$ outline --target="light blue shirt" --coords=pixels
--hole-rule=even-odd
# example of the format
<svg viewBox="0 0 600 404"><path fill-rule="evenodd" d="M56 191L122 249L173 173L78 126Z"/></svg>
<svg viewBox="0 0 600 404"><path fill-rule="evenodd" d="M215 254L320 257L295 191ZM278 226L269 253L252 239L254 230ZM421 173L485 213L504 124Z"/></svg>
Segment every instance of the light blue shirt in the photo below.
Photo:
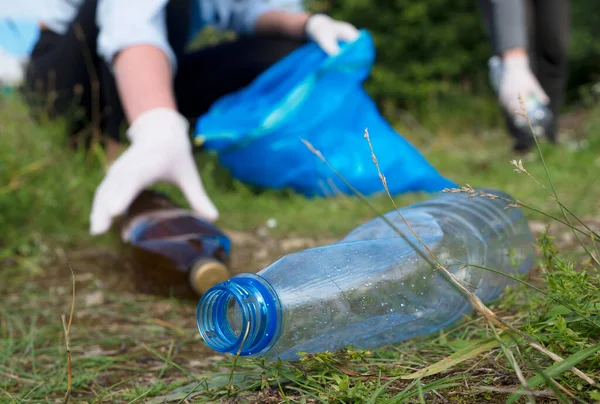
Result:
<svg viewBox="0 0 600 404"><path fill-rule="evenodd" d="M114 57L119 51L133 45L142 44L154 45L166 53L174 72L177 66L175 56L168 42L166 22L166 7L169 0L98 0L96 22L99 28L99 35L97 39L98 53L110 65ZM193 0L189 38L191 38L205 26L209 25L222 30L232 30L238 33L252 33L257 19L265 12L279 10L295 12L303 10L302 0ZM56 33L64 34L75 17L84 0L47 0L44 9L40 11L40 20Z"/></svg>

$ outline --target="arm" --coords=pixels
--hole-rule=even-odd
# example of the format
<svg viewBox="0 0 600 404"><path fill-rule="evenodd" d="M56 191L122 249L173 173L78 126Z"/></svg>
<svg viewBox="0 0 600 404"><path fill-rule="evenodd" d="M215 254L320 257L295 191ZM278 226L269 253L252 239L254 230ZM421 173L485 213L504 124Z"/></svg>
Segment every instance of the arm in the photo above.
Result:
<svg viewBox="0 0 600 404"><path fill-rule="evenodd" d="M94 235L105 233L112 225L114 218L124 213L137 194L145 188L159 182L171 183L179 187L193 210L206 219L213 221L218 217L218 211L206 193L196 166L189 138L189 122L176 109L172 83L176 67L176 60L167 40L165 12L166 0L99 0L97 17L99 26L98 51L113 71L124 110L130 123L127 133L131 146L113 162L95 193L90 216L90 233Z"/></svg>
<svg viewBox="0 0 600 404"><path fill-rule="evenodd" d="M275 10L266 12L259 16L255 24L255 32L263 34L276 33L295 38L303 38L305 35L305 28L310 14L306 12L291 13L284 11Z"/></svg>
<svg viewBox="0 0 600 404"><path fill-rule="evenodd" d="M163 51L151 45L134 45L123 50L115 57L114 66L115 78L121 101L128 122L132 123L143 113L155 108L167 108L177 110L173 93L172 76L172 70Z"/></svg>
<svg viewBox="0 0 600 404"><path fill-rule="evenodd" d="M527 40L527 30L525 5L523 0L492 0L493 6L493 30L498 53L505 58L510 58L513 56L521 56L526 54Z"/></svg>
<svg viewBox="0 0 600 404"><path fill-rule="evenodd" d="M121 100L128 122L132 123L143 113L155 108L167 108L175 110L176 106L172 83L176 67L176 61L167 39L165 16L165 8L168 0L129 0L125 3L120 0L98 0L97 22L99 27L98 48L99 53L112 68Z"/></svg>
<svg viewBox="0 0 600 404"><path fill-rule="evenodd" d="M499 93L500 100L510 114L522 109L519 100L520 95L525 102L532 96L545 104L549 104L549 98L531 70L527 50L527 27L526 12L524 0L492 0L493 8L493 28L497 52L502 56L504 63L504 72Z"/></svg>
<svg viewBox="0 0 600 404"><path fill-rule="evenodd" d="M305 34L305 26L310 14L304 10L303 0L247 0L243 7L219 8L209 2L203 3L205 16L219 16L218 20L208 20L207 23L223 29L229 29L244 34L280 34L296 38L303 38Z"/></svg>
<svg viewBox="0 0 600 404"><path fill-rule="evenodd" d="M99 41L101 53L109 63L112 62L116 82L120 97L127 119L131 123L144 112L159 107L177 109L171 79L174 73L174 61L167 44L164 23L164 9L166 1L140 0L144 5L117 5L115 0L101 0L99 11L99 24L101 31ZM260 1L261 5L255 5L251 12L246 15L246 23L254 25L244 27L238 26L238 30L260 33L279 33L290 37L301 38L305 36L305 26L310 15L296 5L283 11L281 3ZM136 13L132 14L130 10L136 8ZM137 30L145 25L147 29Z"/></svg>
<svg viewBox="0 0 600 404"><path fill-rule="evenodd" d="M293 38L302 39L308 39L317 43L323 51L330 55L336 55L340 49L337 41L353 41L359 36L358 30L352 24L342 21L337 21L325 15L313 15L303 10L301 1L279 0L255 0L249 2L244 10L236 10L238 14L233 13L233 18L227 19L232 22L231 28L239 32L249 32L266 34L274 33Z"/></svg>

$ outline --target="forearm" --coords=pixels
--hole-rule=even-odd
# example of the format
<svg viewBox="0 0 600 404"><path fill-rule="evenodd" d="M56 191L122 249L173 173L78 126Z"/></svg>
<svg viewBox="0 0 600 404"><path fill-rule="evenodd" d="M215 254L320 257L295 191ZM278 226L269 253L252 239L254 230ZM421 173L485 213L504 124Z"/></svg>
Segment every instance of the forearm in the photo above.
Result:
<svg viewBox="0 0 600 404"><path fill-rule="evenodd" d="M261 34L273 34L271 33L281 34L290 37L299 39L305 37L305 26L310 14L305 12L290 13L283 11L269 11L260 16L256 21L255 32Z"/></svg>
<svg viewBox="0 0 600 404"><path fill-rule="evenodd" d="M135 45L124 49L114 58L114 74L122 105L127 119L130 124L135 121L138 116L147 111L156 108L168 108L176 110L176 104L173 91L171 67L165 54L159 48L149 45Z"/></svg>

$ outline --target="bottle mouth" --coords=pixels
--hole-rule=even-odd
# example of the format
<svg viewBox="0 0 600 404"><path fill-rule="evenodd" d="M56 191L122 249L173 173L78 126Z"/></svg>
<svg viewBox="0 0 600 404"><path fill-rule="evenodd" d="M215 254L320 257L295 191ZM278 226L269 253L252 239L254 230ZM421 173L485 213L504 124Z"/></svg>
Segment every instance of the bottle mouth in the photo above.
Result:
<svg viewBox="0 0 600 404"><path fill-rule="evenodd" d="M268 351L276 342L281 332L281 307L277 294L268 282L257 274L241 274L214 286L205 293L200 300L197 311L197 326L202 337L210 348L220 353L226 353L243 356L256 356Z"/></svg>

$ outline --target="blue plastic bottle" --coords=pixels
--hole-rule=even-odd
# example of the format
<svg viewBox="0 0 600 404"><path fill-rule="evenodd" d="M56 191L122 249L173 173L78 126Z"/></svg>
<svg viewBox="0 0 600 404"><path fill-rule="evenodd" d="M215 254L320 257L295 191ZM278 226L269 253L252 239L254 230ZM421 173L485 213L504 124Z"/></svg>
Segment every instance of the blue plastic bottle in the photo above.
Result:
<svg viewBox="0 0 600 404"><path fill-rule="evenodd" d="M513 111L509 111L509 114L512 118L513 122L517 128L529 132L529 122L531 122L531 127L535 136L545 136L548 130L553 123L554 119L553 115L550 109L535 97L530 97L524 100L524 104L529 120L525 117ZM490 82L495 92L499 93L500 86L502 81L503 73L503 65L502 58L498 56L493 56L488 60L489 76Z"/></svg>
<svg viewBox="0 0 600 404"><path fill-rule="evenodd" d="M208 346L219 352L270 359L295 360L300 352L336 351L351 345L359 349L370 349L396 343L412 337L429 334L452 324L472 309L466 298L437 271L404 239L379 217L358 227L336 244L304 250L284 256L258 273L238 275L208 290L199 301L197 316L199 331ZM485 190L502 198L472 197L462 193L445 193L400 210L417 235L450 271L485 302L497 298L512 281L507 277L471 266L465 267L465 263L491 268L505 273L524 274L531 268L535 255L534 240L521 208L506 208L512 198L503 192ZM385 215L416 246L424 253L424 249L394 210Z"/></svg>

